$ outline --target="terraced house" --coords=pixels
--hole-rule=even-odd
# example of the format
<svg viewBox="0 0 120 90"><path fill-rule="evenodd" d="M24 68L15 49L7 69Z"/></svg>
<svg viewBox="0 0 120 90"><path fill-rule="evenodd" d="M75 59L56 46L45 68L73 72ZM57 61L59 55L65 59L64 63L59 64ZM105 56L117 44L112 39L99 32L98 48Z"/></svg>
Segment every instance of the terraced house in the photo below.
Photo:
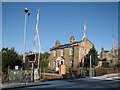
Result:
<svg viewBox="0 0 120 90"><path fill-rule="evenodd" d="M83 53L83 49L82 45L83 43L82 39L81 41L76 41L75 43L75 39L74 36L71 36L70 41L70 43L62 45L60 45L60 41L57 41L56 39L55 46L51 48L50 49L50 53L51 53L48 60L49 60L49 68L52 69L56 70L57 72L59 69L59 65L65 64L64 65L66 66L66 70L68 70L72 68L72 70L77 70L77 69L79 65L79 61L80 63L82 58ZM85 40L85 51L84 53L85 55L88 54L89 50L93 47L93 45L86 37Z"/></svg>

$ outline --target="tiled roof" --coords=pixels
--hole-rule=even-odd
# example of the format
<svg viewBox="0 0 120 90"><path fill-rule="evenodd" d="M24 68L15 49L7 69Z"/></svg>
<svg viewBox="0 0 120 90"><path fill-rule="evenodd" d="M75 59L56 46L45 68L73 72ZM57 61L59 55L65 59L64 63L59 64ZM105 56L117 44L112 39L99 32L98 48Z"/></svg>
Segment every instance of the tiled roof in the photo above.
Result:
<svg viewBox="0 0 120 90"><path fill-rule="evenodd" d="M83 41L81 40L82 41L77 41L75 42L62 45L52 47L51 49L50 47L50 52L52 50L65 48L70 47L77 46L79 45L76 43L81 43ZM84 39L86 39L93 45L87 38Z"/></svg>
<svg viewBox="0 0 120 90"><path fill-rule="evenodd" d="M78 44L76 44L81 42L83 41L78 41L76 42L70 43L62 45L56 46L58 47L55 46L49 50L51 50L60 49L69 47L78 46Z"/></svg>

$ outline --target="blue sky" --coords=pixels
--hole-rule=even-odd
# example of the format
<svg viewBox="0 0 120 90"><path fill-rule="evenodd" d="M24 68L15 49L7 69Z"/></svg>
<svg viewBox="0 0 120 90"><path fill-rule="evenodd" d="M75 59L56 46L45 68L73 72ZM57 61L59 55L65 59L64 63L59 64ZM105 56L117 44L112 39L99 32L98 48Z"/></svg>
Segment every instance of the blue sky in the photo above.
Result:
<svg viewBox="0 0 120 90"><path fill-rule="evenodd" d="M23 54L24 42L24 23L25 17L24 8L28 8L31 15L27 16L27 20L26 43L26 52L33 51L34 41L35 32L37 15L37 9L40 9L40 17L38 25L39 35L40 36L41 50L42 53L46 51L49 52L51 47L55 45L55 40L60 40L60 43L63 44L70 43L70 37L73 36L75 37L75 41L79 41L82 40L83 35L84 31L84 21L86 21L86 38L88 38L94 45L98 52L98 54L101 50L101 47L104 46L105 50L111 50L112 48L112 33L114 36L114 45L115 47L118 43L118 3L109 2L97 3L89 2L91 3L77 2L70 2L72 3L66 2L61 3L49 2L38 2L32 3L34 2L28 3L30 2L22 3L17 3L9 2L3 3L2 4L2 47L7 47L12 48L10 47L15 47L15 49L19 54ZM38 44L37 42L36 51L37 53L38 51Z"/></svg>

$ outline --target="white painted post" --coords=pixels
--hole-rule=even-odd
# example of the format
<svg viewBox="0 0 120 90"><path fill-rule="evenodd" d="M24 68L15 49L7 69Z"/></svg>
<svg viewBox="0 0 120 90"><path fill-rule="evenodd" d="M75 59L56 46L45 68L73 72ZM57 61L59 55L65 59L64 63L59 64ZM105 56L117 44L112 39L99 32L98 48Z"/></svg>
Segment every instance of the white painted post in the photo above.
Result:
<svg viewBox="0 0 120 90"><path fill-rule="evenodd" d="M91 54L90 56L90 78L91 76Z"/></svg>
<svg viewBox="0 0 120 90"><path fill-rule="evenodd" d="M90 56L90 69L91 67L91 54Z"/></svg>

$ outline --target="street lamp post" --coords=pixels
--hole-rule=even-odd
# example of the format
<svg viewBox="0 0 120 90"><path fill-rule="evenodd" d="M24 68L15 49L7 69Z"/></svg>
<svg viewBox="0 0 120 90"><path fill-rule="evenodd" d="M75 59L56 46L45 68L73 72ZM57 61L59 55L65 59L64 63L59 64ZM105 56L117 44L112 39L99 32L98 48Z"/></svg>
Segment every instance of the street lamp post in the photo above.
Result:
<svg viewBox="0 0 120 90"><path fill-rule="evenodd" d="M26 8L24 9L25 15L25 21L24 34L24 48L23 61L23 68L25 71L25 48L26 36L26 16L31 14L28 12L28 8Z"/></svg>

